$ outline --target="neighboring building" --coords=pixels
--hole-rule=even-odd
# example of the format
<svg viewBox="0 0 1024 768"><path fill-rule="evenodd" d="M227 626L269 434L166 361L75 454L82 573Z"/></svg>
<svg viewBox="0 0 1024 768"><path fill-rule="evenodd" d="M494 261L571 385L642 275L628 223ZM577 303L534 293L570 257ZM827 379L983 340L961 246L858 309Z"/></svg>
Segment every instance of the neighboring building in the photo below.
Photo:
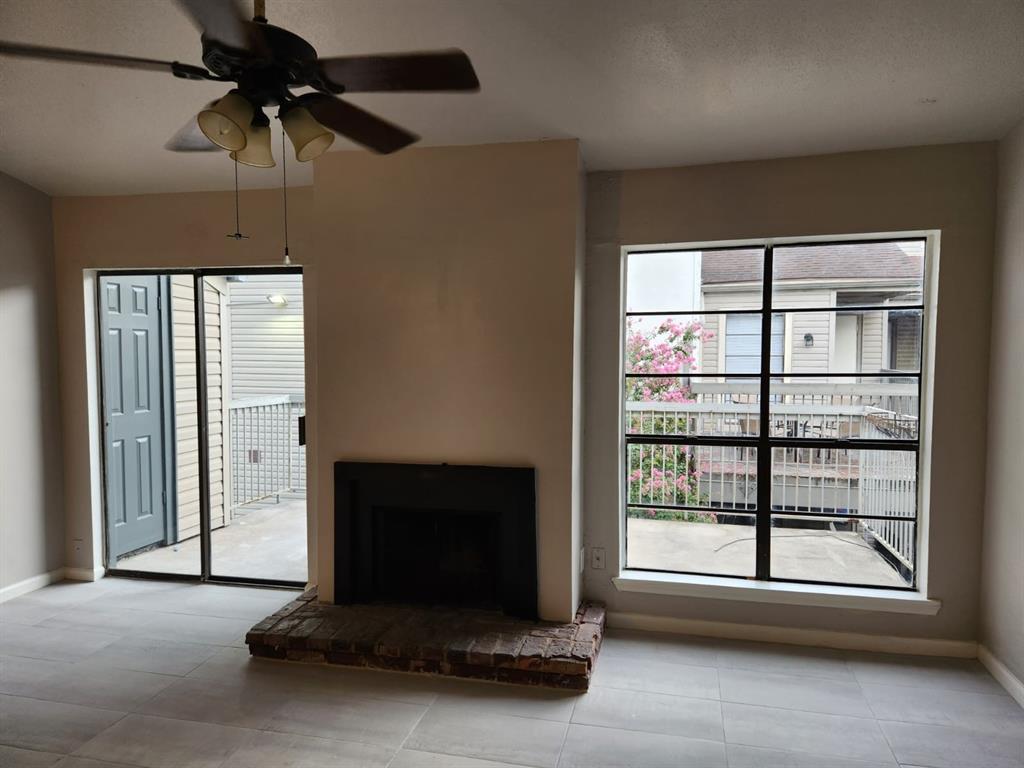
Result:
<svg viewBox="0 0 1024 768"><path fill-rule="evenodd" d="M174 417L175 433L176 515L173 526L174 541L183 541L198 535L200 526L198 396L196 366L195 302L192 275L174 275L169 278L172 312ZM209 276L204 279L204 312L208 378L210 461L210 512L211 526L214 530L230 523L229 480L225 477L224 432L229 410L223 396L225 363L230 357L230 345L223 344L227 315L225 309L228 284L224 277Z"/></svg>
<svg viewBox="0 0 1024 768"><path fill-rule="evenodd" d="M304 313L302 276L298 274L250 274L228 277L227 305L230 312L230 342L231 363L230 397L232 401L271 395L305 396L303 317Z"/></svg>
<svg viewBox="0 0 1024 768"><path fill-rule="evenodd" d="M775 307L796 308L834 307L833 311L805 313L778 313L773 319L771 372L883 374L917 369L920 354L921 320L919 312L900 311L899 305L920 302L924 248L922 241L844 245L805 246L775 249ZM758 308L761 303L761 260L760 251L706 251L701 258L701 297L705 326L715 334L702 348L698 373L759 373L760 318L756 315L726 314L724 309ZM863 310L856 307L891 305L893 310Z"/></svg>

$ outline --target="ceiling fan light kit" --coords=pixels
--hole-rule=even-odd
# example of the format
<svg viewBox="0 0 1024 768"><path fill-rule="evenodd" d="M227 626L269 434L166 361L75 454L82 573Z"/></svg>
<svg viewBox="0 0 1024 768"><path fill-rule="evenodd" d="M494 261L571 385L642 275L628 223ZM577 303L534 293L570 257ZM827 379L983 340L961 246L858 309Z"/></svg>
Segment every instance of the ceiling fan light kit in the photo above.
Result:
<svg viewBox="0 0 1024 768"><path fill-rule="evenodd" d="M293 141L299 161L313 159L331 146L331 130L379 154L395 152L419 140L419 136L337 97L341 94L367 92L478 92L480 84L468 55L458 49L382 54L366 54L321 58L309 43L291 31L267 23L264 0L254 0L253 20L244 19L235 0L176 0L201 31L202 60L205 67L169 61L0 41L0 56L17 57L169 73L183 80L204 80L237 84L227 95L199 112L198 119L179 131L164 147L173 151L198 152L213 149L202 136L220 148L239 154L245 149L253 124L262 127L258 117L266 107L279 107L283 123L289 114L287 130ZM261 149L258 167L269 167ZM308 87L314 91L296 95L291 90Z"/></svg>
<svg viewBox="0 0 1024 768"><path fill-rule="evenodd" d="M247 131L251 125L255 111L252 103L237 90L233 90L212 105L200 111L197 117L199 128L210 141L223 149L236 152L245 149L247 141Z"/></svg>
<svg viewBox="0 0 1024 768"><path fill-rule="evenodd" d="M279 114L283 128L292 143L296 153L296 158L301 162L306 162L312 160L320 155L330 147L334 140L334 134L317 121L305 107L295 106L287 109L283 108Z"/></svg>
<svg viewBox="0 0 1024 768"><path fill-rule="evenodd" d="M230 153L231 158L242 164L259 168L271 168L276 165L271 147L271 132L268 119L260 110L246 131L246 144L244 148Z"/></svg>
<svg viewBox="0 0 1024 768"><path fill-rule="evenodd" d="M269 121L263 109L278 106L278 115L300 161L310 161L332 146L335 132L377 153L386 154L400 150L420 140L417 135L337 97L341 94L367 92L476 92L480 86L471 61L462 50L453 49L404 53L366 54L321 58L309 43L293 32L267 23L264 0L254 0L253 20L244 19L235 0L176 0L200 30L203 67L169 61L0 41L0 56L59 61L74 64L97 65L167 73L184 80L204 80L237 84L224 97L204 108L164 145L174 152L206 152L220 148L228 151L235 164L236 230L230 237L244 239L238 228L237 163L266 169L275 165L270 140ZM285 215L285 263L289 263L287 243L287 219ZM296 96L292 89L313 89Z"/></svg>

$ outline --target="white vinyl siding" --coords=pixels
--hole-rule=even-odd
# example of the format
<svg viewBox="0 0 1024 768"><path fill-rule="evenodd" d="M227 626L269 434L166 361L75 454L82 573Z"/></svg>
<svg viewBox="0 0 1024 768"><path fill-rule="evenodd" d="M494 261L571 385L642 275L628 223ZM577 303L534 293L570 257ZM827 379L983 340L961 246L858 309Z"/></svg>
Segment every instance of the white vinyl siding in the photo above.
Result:
<svg viewBox="0 0 1024 768"><path fill-rule="evenodd" d="M876 373L884 368L885 343L884 339L885 313L881 311L864 312L861 329L861 368L864 373Z"/></svg>
<svg viewBox="0 0 1024 768"><path fill-rule="evenodd" d="M696 373L715 374L720 370L718 362L721 346L720 336L722 329L724 316L710 312L702 318L705 329L711 333L711 337L700 344L696 368Z"/></svg>
<svg viewBox="0 0 1024 768"><path fill-rule="evenodd" d="M831 323L831 313L827 312L814 313L794 313L789 315L791 355L787 368L788 371L802 373L827 373L830 368L830 362L833 339ZM828 288L795 289L776 284L775 301L778 305L795 308L825 307L833 305L832 293Z"/></svg>
<svg viewBox="0 0 1024 768"><path fill-rule="evenodd" d="M284 274L280 275L246 275L244 281L229 281L229 301L232 350L232 400L269 395L304 395L304 352L302 275ZM283 295L288 303L284 306L275 306L267 301L267 296Z"/></svg>
<svg viewBox="0 0 1024 768"><path fill-rule="evenodd" d="M176 526L178 542L199 535L199 452L196 362L195 306L192 275L175 275L170 278L174 369L177 515ZM209 411L211 520L213 528L220 528L228 522L224 500L223 443L223 388L221 335L222 293L207 279L204 308L206 325Z"/></svg>

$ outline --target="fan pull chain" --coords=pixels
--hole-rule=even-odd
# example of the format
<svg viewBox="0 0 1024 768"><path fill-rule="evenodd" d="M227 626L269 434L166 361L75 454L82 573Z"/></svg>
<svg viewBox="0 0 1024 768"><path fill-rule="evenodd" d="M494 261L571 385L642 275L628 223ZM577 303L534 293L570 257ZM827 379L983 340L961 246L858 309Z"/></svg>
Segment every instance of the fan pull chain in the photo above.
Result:
<svg viewBox="0 0 1024 768"><path fill-rule="evenodd" d="M236 157L234 163L235 191L235 203L236 225L235 232L225 236L236 240L243 239L248 239L248 237L240 232L239 197L238 170L238 162Z"/></svg>
<svg viewBox="0 0 1024 768"><path fill-rule="evenodd" d="M282 170L283 182L282 186L283 192L283 200L284 242L284 265L289 266L291 263L289 252L288 237L288 214L287 191L286 156L285 133L282 126L281 140L282 146Z"/></svg>

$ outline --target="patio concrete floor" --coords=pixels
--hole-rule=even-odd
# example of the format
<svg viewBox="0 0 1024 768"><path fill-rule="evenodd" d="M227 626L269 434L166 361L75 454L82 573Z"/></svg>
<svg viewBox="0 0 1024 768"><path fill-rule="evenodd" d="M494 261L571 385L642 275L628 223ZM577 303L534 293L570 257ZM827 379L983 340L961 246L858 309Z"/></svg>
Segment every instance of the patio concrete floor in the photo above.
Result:
<svg viewBox="0 0 1024 768"><path fill-rule="evenodd" d="M304 497L292 497L275 504L272 500L248 505L236 511L232 524L214 531L211 541L213 574L307 582L306 502ZM632 568L742 576L754 576L754 528L749 526L638 519L627 520L627 565ZM889 587L907 587L898 573L856 533L819 530L773 529L771 567L773 576L806 580L829 581ZM140 571L180 574L199 574L199 538L195 537L181 543L121 559L117 567Z"/></svg>
<svg viewBox="0 0 1024 768"><path fill-rule="evenodd" d="M213 575L307 582L306 500L304 496L281 497L280 504L272 499L247 505L236 510L232 522L227 526L214 530L211 539L211 566ZM184 574L198 574L200 569L199 536L176 544L120 559L117 568L159 573Z"/></svg>
<svg viewBox="0 0 1024 768"><path fill-rule="evenodd" d="M631 518L627 520L627 566L632 568L753 577L755 564L754 526L639 519ZM772 530L771 553L771 571L773 576L792 579L839 582L890 587L908 587L896 570L856 533L820 530L780 529Z"/></svg>

